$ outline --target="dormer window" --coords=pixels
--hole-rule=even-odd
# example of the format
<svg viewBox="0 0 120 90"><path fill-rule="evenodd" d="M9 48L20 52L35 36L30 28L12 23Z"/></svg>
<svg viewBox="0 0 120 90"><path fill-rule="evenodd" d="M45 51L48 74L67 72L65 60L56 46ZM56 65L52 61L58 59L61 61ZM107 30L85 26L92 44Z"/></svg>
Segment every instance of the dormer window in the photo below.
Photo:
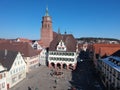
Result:
<svg viewBox="0 0 120 90"><path fill-rule="evenodd" d="M34 49L37 49L37 44L35 44L34 47Z"/></svg>
<svg viewBox="0 0 120 90"><path fill-rule="evenodd" d="M57 47L57 51L66 51L66 47L63 41L61 40L58 45Z"/></svg>

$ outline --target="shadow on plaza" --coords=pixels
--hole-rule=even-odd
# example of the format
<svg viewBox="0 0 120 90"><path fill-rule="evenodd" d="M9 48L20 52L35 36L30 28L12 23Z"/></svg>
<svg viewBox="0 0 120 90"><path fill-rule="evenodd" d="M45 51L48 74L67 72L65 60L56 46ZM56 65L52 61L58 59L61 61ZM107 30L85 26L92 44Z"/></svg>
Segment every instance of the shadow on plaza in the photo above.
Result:
<svg viewBox="0 0 120 90"><path fill-rule="evenodd" d="M99 77L98 78L98 74L96 72L96 68L95 70L94 65L92 61L89 56L89 52L86 52L82 51L79 55L79 59L83 58L82 59L82 62L80 59L79 62L78 61L77 65L76 69L72 71L71 76L72 74L72 78L71 81L69 81L71 85L71 89L67 89L70 90L106 90L103 85ZM94 87L94 83L97 82L99 83L101 87L100 89L96 89L96 87Z"/></svg>

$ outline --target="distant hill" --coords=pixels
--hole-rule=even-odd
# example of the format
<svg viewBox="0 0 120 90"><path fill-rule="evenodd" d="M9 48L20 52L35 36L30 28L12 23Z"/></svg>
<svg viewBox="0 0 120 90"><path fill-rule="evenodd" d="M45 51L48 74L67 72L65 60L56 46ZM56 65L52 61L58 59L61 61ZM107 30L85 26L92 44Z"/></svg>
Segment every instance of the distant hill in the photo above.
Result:
<svg viewBox="0 0 120 90"><path fill-rule="evenodd" d="M80 43L86 43L84 42L91 43L108 43L113 44L111 43L118 44L120 43L120 40L119 39L111 38L102 38L88 37L83 37L79 38L76 38L76 40Z"/></svg>

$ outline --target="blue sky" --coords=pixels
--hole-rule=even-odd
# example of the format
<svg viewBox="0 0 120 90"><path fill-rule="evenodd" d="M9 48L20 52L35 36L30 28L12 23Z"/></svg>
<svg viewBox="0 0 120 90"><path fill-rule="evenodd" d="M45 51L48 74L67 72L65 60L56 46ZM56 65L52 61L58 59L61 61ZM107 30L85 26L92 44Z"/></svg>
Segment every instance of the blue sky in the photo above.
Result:
<svg viewBox="0 0 120 90"><path fill-rule="evenodd" d="M49 10L49 14L52 18L53 24L53 29L56 33L57 32L59 27L62 34L66 31L69 34L73 34L75 38L84 37L100 37L115 38L120 39L120 0L0 0L0 38L14 38L21 37L31 39L40 39L40 31L42 18L45 14L45 10L47 5Z"/></svg>

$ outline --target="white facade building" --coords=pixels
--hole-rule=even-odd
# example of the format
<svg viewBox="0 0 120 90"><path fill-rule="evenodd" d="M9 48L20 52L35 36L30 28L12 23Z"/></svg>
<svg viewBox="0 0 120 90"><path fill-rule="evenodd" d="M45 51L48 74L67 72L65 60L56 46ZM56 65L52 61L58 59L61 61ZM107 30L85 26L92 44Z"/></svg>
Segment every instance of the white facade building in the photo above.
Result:
<svg viewBox="0 0 120 90"><path fill-rule="evenodd" d="M33 41L31 45L35 50L41 50L42 48L42 47L39 43L38 41Z"/></svg>
<svg viewBox="0 0 120 90"><path fill-rule="evenodd" d="M77 45L76 41L72 35L66 35L66 34L64 35L58 34L56 38L54 38L50 45L48 57L48 64L50 68L66 69L72 69L72 70L76 69L77 61L77 55L78 57L76 50L76 45Z"/></svg>
<svg viewBox="0 0 120 90"><path fill-rule="evenodd" d="M6 70L1 64L0 62L0 90L7 90L6 75Z"/></svg>
<svg viewBox="0 0 120 90"><path fill-rule="evenodd" d="M6 78L7 86L8 89L12 87L25 78L26 78L26 64L23 58L19 52L15 51L10 51L4 50L6 51L0 51L0 61L5 68L7 68L6 74Z"/></svg>
<svg viewBox="0 0 120 90"><path fill-rule="evenodd" d="M1 50L8 49L6 50L16 51L20 52L25 61L27 66L26 65L27 68L26 70L28 74L29 72L30 71L34 68L38 67L39 63L39 52L33 49L29 43L25 42L3 42L5 43L0 43L0 48Z"/></svg>
<svg viewBox="0 0 120 90"><path fill-rule="evenodd" d="M40 57L39 55L40 61L41 66L42 65L46 65L47 57L47 53L46 49L42 49L40 53Z"/></svg>

